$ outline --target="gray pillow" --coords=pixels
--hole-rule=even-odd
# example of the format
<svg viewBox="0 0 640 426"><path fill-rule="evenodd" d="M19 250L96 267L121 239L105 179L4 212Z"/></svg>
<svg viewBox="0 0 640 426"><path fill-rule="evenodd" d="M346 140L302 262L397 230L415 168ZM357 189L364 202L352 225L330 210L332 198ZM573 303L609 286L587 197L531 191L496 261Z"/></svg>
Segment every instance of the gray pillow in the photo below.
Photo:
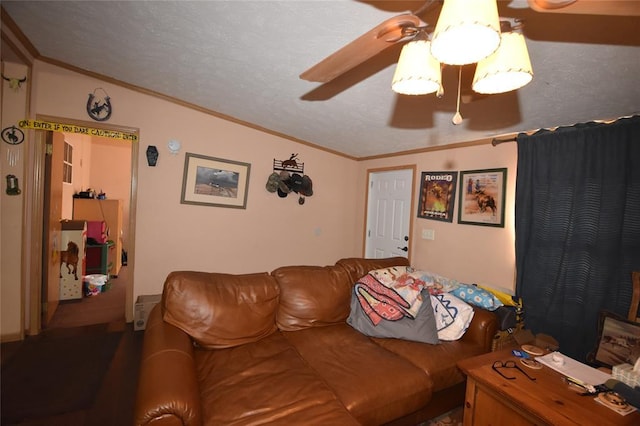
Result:
<svg viewBox="0 0 640 426"><path fill-rule="evenodd" d="M351 326L363 334L371 337L394 338L420 342L431 344L438 344L439 342L435 318L428 289L422 290L423 302L417 314L415 319L406 317L396 321L383 320L375 327L371 321L364 312L354 291L352 294L351 301L351 310L347 322Z"/></svg>

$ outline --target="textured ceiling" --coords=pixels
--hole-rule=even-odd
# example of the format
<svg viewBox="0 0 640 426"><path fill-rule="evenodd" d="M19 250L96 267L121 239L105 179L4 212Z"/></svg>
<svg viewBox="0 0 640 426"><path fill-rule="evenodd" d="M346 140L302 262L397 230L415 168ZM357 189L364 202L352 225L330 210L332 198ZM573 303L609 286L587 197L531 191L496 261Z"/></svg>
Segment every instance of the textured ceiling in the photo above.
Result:
<svg viewBox="0 0 640 426"><path fill-rule="evenodd" d="M601 16L539 13L528 8L525 0L499 2L500 16L525 19L525 34L534 71L534 81L516 92L482 97L469 93L473 67L463 68L461 111L465 121L456 127L450 122L456 108L457 68L444 68L445 97L439 99L434 95L413 97L397 95L389 88L400 46L395 46L328 84L312 83L299 79L300 73L383 21L404 11L417 10L423 2L377 1L12 1L2 0L1 5L44 59L48 58L166 95L268 130L359 158L480 139L502 134L634 114L640 112L640 18L636 16ZM434 24L439 7L421 18Z"/></svg>

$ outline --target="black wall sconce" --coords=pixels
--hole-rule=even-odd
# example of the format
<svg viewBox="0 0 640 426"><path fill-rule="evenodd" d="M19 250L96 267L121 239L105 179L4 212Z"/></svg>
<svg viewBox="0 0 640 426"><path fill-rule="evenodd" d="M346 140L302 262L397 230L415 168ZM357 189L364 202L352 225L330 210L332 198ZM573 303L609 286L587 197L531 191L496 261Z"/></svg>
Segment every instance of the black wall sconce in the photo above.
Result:
<svg viewBox="0 0 640 426"><path fill-rule="evenodd" d="M155 146L151 145L147 147L146 153L147 161L149 166L156 166L159 154L158 150Z"/></svg>

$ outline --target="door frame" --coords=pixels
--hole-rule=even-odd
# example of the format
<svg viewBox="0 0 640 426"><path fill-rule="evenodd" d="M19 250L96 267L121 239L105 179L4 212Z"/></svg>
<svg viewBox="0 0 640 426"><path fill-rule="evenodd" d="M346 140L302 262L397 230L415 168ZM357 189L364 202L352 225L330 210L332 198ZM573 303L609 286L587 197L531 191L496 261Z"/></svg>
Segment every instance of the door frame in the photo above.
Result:
<svg viewBox="0 0 640 426"><path fill-rule="evenodd" d="M373 174L392 171L403 170L411 170L412 174L411 187L411 206L409 212L409 240L407 256L408 261L411 262L413 235L414 215L413 215L415 204L416 172L417 168L416 164L408 164L389 167L367 169L366 180L365 185L366 185L364 209L364 216L363 233L362 256L366 256L367 240L367 233L369 221L369 211L368 207L371 176Z"/></svg>
<svg viewBox="0 0 640 426"><path fill-rule="evenodd" d="M62 250L62 232L59 220L52 220L52 212L59 208L58 212L61 213L63 196L63 169L65 135L52 132L45 132L46 144L45 167L43 191L44 195L43 204L43 232L42 236L43 246L43 278L41 282L41 313L41 326L46 329L60 303L60 283L62 275L60 273L61 266L58 260L52 261L57 257L53 254ZM53 182L60 183L54 187Z"/></svg>
<svg viewBox="0 0 640 426"><path fill-rule="evenodd" d="M26 335L37 335L41 330L42 319L41 315L42 293L41 286L43 275L42 263L43 257L42 250L44 193L45 189L44 182L46 140L47 130L29 130L30 135L28 139L35 142L28 145L28 151L25 156L25 210L23 226L23 241L30 243L23 245L22 262L22 276L24 292L22 304L25 308L23 321L27 320ZM106 130L126 132L137 136L137 142L131 142L131 178L129 216L129 229L128 272L130 277L127 283L125 302L125 316L126 322L133 322L133 281L135 265L135 228L136 220L139 144L139 129L123 126L105 124L38 114L35 119L50 122L56 122Z"/></svg>

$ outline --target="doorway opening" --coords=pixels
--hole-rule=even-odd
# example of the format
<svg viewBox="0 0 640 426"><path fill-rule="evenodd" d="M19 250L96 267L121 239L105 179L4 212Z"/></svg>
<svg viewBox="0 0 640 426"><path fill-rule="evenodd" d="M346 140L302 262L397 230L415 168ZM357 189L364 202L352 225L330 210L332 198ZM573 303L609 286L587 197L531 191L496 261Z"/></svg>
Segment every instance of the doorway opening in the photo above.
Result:
<svg viewBox="0 0 640 426"><path fill-rule="evenodd" d="M118 319L128 322L133 320L133 280L135 237L135 216L138 151L137 129L99 125L94 123L47 117L37 117L41 120L103 130L100 134L114 134L121 132L135 136L134 142L105 137L37 130L33 155L34 178L32 195L27 202L33 205L27 208L27 222L34 238L41 238L40 244L33 244L29 251L33 273L27 279L25 323L27 334L37 334L44 328L74 327L109 322ZM81 224L83 236L78 243L82 246L74 269L73 258L66 259L71 236L79 232L70 231ZM99 234L103 239L95 239L95 225L100 226ZM92 237L87 230L89 224L94 226ZM100 279L90 281L86 277Z"/></svg>

